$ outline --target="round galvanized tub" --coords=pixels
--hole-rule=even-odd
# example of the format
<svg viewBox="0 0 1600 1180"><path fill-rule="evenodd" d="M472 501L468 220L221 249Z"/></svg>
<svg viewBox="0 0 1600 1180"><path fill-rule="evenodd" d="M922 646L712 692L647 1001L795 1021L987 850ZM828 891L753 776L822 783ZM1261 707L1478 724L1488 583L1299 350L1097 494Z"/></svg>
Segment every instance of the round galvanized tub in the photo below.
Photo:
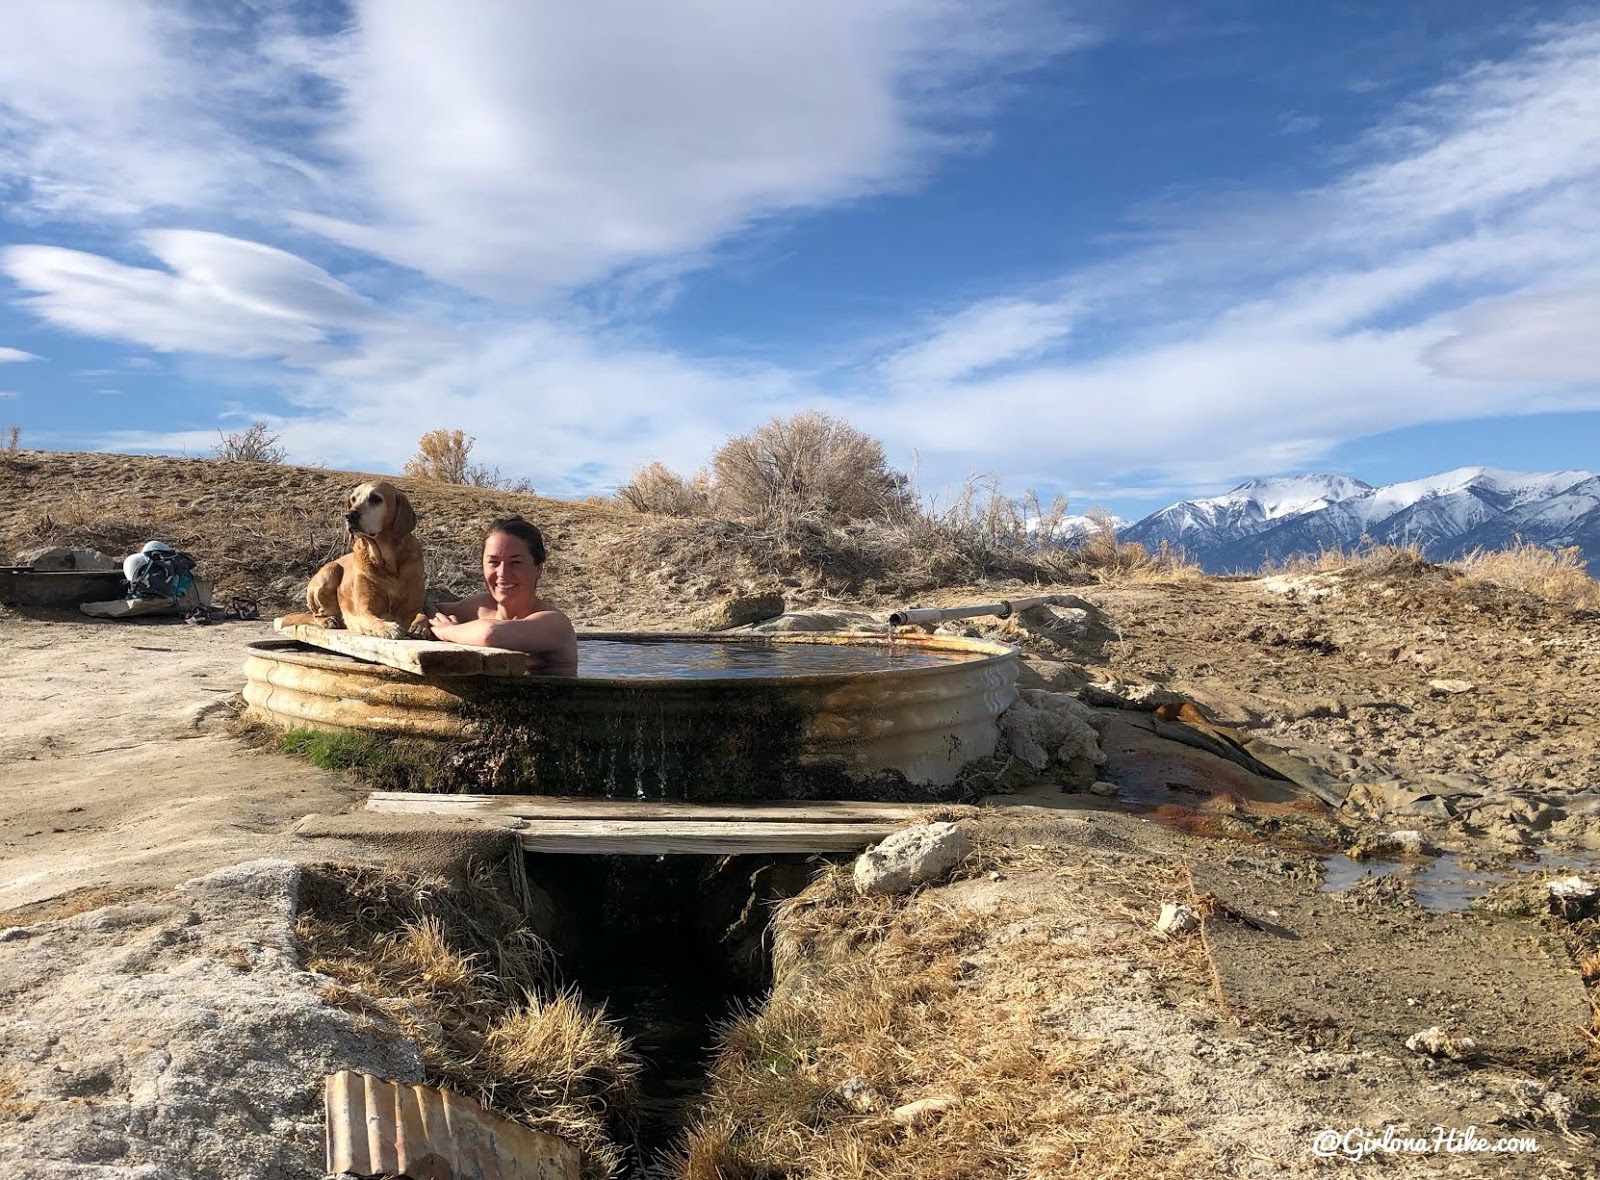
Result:
<svg viewBox="0 0 1600 1180"><path fill-rule="evenodd" d="M284 728L356 729L458 741L465 780L454 785L468 790L658 798L836 797L909 795L954 783L963 767L994 752L998 739L997 718L1017 698L1015 648L964 637L897 637L896 650L948 654L959 659L930 666L753 677L462 677L427 679L283 640L250 644L244 695L254 717ZM590 633L583 640L604 639L642 644L685 641L752 646L803 644L884 648L886 640L850 635L697 636L657 633Z"/></svg>

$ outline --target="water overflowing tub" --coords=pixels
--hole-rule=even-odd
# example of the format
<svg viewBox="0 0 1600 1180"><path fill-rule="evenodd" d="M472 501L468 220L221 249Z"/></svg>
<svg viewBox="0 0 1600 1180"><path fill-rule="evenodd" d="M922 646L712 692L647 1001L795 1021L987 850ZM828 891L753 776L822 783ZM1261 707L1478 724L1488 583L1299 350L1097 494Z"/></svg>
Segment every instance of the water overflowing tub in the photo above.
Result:
<svg viewBox="0 0 1600 1180"><path fill-rule="evenodd" d="M281 639L249 644L245 698L255 719L283 728L353 729L452 742L466 788L482 791L679 799L929 797L954 784L964 767L995 752L999 716L1016 698L1016 651L1007 645L965 638L804 635L740 636L605 632L580 636L580 672L575 676L425 678Z"/></svg>

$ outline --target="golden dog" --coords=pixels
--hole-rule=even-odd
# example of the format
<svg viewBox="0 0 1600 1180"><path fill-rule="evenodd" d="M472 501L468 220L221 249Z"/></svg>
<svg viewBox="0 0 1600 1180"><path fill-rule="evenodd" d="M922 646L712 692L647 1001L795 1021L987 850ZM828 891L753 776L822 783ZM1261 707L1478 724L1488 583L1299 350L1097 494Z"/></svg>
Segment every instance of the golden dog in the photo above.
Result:
<svg viewBox="0 0 1600 1180"><path fill-rule="evenodd" d="M425 590L422 548L413 534L417 518L406 496L386 480L361 484L349 494L345 518L353 551L324 565L309 582L306 599L311 615L295 615L283 620L289 623L312 623L326 627L347 629L356 634L388 638L429 638L426 616L422 612Z"/></svg>

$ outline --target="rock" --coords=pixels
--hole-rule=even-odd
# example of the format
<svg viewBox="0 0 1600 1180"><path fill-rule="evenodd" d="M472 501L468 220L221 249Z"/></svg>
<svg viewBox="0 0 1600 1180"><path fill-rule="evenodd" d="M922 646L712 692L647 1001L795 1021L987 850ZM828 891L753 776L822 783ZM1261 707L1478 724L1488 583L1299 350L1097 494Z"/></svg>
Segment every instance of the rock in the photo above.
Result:
<svg viewBox="0 0 1600 1180"><path fill-rule="evenodd" d="M691 617L690 624L693 629L709 632L716 632L776 619L784 613L784 602L781 594L767 593L731 597L707 606Z"/></svg>
<svg viewBox="0 0 1600 1180"><path fill-rule="evenodd" d="M895 1122L904 1126L913 1127L929 1121L932 1117L949 1109L959 1103L959 1098L947 1095L941 1095L923 1099L895 1108L889 1115Z"/></svg>
<svg viewBox="0 0 1600 1180"><path fill-rule="evenodd" d="M1139 684L1113 681L1087 684L1081 692L1082 700L1091 705L1110 708L1120 708L1152 711L1161 705L1182 703L1183 697L1159 685L1153 684Z"/></svg>
<svg viewBox="0 0 1600 1180"><path fill-rule="evenodd" d="M1451 1037L1438 1026L1433 1026L1410 1036L1405 1043L1406 1049L1431 1057L1459 1061L1469 1055L1477 1046L1471 1037Z"/></svg>
<svg viewBox="0 0 1600 1180"><path fill-rule="evenodd" d="M1428 682L1430 695L1441 696L1459 695L1475 691L1475 685L1465 680L1453 679L1433 679Z"/></svg>
<svg viewBox="0 0 1600 1180"><path fill-rule="evenodd" d="M1018 699L999 719L1002 749L1039 772L1055 766L1069 783L1085 786L1094 781L1096 768L1105 762L1096 730L1087 718L1094 714L1069 694L1024 688L1019 694Z"/></svg>
<svg viewBox="0 0 1600 1180"><path fill-rule="evenodd" d="M966 829L957 823L935 822L906 829L890 836L857 858L854 868L854 882L858 892L870 894L898 894L939 879L957 865L971 851L971 840Z"/></svg>
<svg viewBox="0 0 1600 1180"><path fill-rule="evenodd" d="M1199 928L1199 917L1191 906L1169 902L1163 904L1161 913L1156 923L1157 932L1173 937L1191 933Z"/></svg>
<svg viewBox="0 0 1600 1180"><path fill-rule="evenodd" d="M121 559L111 557L96 550L55 546L23 550L16 555L14 564L29 567L39 571L86 571L109 572L122 570Z"/></svg>
<svg viewBox="0 0 1600 1180"><path fill-rule="evenodd" d="M838 1088L837 1092L842 1101L850 1108L858 1113L870 1113L883 1107L884 1101L880 1093L866 1080L858 1076L849 1079Z"/></svg>
<svg viewBox="0 0 1600 1180"><path fill-rule="evenodd" d="M1115 784L1101 780L1097 780L1090 785L1088 789L1089 793L1102 797L1117 797L1118 789Z"/></svg>
<svg viewBox="0 0 1600 1180"><path fill-rule="evenodd" d="M1360 839L1348 851L1348 855L1355 859L1361 859L1370 856L1429 857L1439 855L1439 850L1419 829L1402 829L1379 833Z"/></svg>
<svg viewBox="0 0 1600 1180"><path fill-rule="evenodd" d="M1575 875L1546 882L1550 912L1572 921L1592 916L1600 909L1600 884Z"/></svg>

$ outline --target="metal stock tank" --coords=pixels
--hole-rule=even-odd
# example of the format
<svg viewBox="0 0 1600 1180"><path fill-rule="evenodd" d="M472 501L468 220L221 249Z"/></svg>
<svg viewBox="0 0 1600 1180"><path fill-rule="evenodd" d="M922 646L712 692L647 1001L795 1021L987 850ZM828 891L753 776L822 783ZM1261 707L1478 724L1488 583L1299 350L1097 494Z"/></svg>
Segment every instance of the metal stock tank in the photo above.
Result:
<svg viewBox="0 0 1600 1180"><path fill-rule="evenodd" d="M999 715L1016 700L1016 649L1003 644L956 637L871 638L852 634L691 635L668 633L581 634L578 676L426 678L282 639L249 644L244 695L254 719L282 728L362 730L447 744L461 777L445 787L475 791L688 799L937 797L950 794L964 767L996 751Z"/></svg>

